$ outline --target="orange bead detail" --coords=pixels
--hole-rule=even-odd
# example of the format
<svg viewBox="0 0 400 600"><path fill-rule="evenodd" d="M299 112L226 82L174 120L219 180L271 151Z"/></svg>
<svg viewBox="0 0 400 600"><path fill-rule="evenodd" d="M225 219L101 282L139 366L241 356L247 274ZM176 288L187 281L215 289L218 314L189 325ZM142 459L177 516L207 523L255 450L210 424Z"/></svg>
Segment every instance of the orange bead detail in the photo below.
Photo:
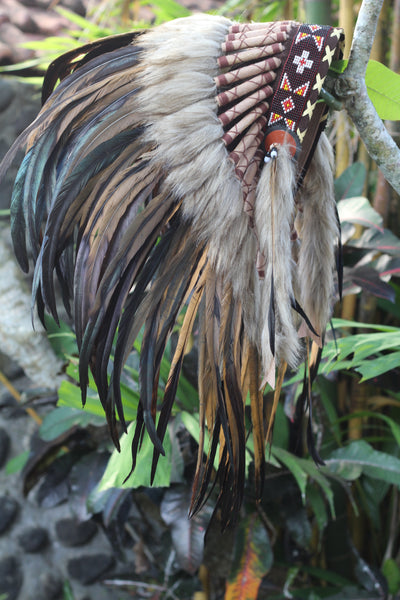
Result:
<svg viewBox="0 0 400 600"><path fill-rule="evenodd" d="M288 146L291 155L294 157L297 151L297 146L295 138L287 130L275 129L266 134L265 141L264 140L265 151L269 152L272 147L285 145Z"/></svg>

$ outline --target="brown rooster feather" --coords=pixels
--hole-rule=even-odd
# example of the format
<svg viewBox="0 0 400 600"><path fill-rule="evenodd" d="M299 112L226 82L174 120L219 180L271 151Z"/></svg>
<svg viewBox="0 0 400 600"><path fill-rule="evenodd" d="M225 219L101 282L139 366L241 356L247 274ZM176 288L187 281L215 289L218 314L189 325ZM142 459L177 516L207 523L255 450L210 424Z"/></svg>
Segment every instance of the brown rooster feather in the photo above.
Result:
<svg viewBox="0 0 400 600"><path fill-rule="evenodd" d="M55 273L67 308L73 315L80 356L80 383L84 401L90 368L93 373L115 445L119 447L117 417L126 428L120 390L121 372L137 336L142 331L140 362L141 395L132 450L134 462L145 428L154 444L152 472L154 476L191 333L197 331L200 438L191 512L199 511L206 496L218 453L221 519L225 526L241 506L245 475L245 401L250 398L257 494L261 495L266 437L272 426L274 408L269 426L264 421L263 392L266 382L275 387L275 407L287 364L294 369L306 355L310 340L321 347L334 293L335 254L339 233L332 178L332 152L323 130L328 107L318 98L332 60L339 57L342 34L338 29L292 22L236 24L224 18L200 15L171 22L151 30L109 37L63 55L50 66L43 86L43 108L33 124L21 135L2 164L3 173L22 146L26 152L15 183L12 204L12 234L16 255L23 270L29 271L29 253L34 261L33 294L42 321L46 310L57 320ZM185 310L161 407L156 406L161 359L179 314ZM211 434L208 455L204 458L204 430ZM111 376L107 370L113 353Z"/></svg>

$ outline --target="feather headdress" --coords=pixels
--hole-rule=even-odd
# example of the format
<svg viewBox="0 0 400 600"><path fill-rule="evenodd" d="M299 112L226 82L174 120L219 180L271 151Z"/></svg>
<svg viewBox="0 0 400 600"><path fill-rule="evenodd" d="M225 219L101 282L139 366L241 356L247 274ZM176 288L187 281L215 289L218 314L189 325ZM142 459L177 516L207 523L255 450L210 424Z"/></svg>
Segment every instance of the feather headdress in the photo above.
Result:
<svg viewBox="0 0 400 600"><path fill-rule="evenodd" d="M25 272L29 267L27 246L34 260L33 295L42 319L46 310L57 320L54 272L61 287L65 305L73 313L80 356L80 383L84 400L90 368L93 373L114 441L118 448L117 416L125 428L120 389L121 372L139 331L143 331L140 361L141 395L133 444L134 461L145 428L154 444L153 476L156 468L191 332L197 329L201 435L191 513L201 508L211 479L215 456L219 453L220 508L224 525L241 505L245 473L245 401L249 394L254 441L257 494L261 494L266 436L271 431L264 421L262 388L268 382L273 388L278 371L276 401L287 364L294 369L304 356L309 337L320 346L330 314L334 288L335 249L339 233L333 193L332 152L323 131L328 107L318 98L331 61L340 54L342 30L292 22L235 24L224 18L200 15L171 22L151 30L106 38L64 55L50 66L43 87L43 108L33 124L22 135L3 162L3 173L21 146L27 150L16 180L12 202L12 233L16 255ZM185 310L157 423L157 394L161 357L181 309ZM205 427L211 435L208 456L203 460ZM107 372L111 353L114 359L111 375Z"/></svg>

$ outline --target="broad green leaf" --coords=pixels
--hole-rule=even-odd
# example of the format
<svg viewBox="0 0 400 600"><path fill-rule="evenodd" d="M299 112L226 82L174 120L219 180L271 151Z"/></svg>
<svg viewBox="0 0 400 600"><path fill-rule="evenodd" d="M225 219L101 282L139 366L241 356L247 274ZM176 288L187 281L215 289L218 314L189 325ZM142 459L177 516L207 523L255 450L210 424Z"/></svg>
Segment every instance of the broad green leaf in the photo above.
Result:
<svg viewBox="0 0 400 600"><path fill-rule="evenodd" d="M369 60L367 67L365 80L368 94L380 118L384 120L400 120L400 75L392 71L383 64L373 60ZM338 75L344 72L347 66L348 60L335 61L331 64L330 71Z"/></svg>
<svg viewBox="0 0 400 600"><path fill-rule="evenodd" d="M298 459L303 469L307 472L308 476L318 484L323 492L328 502L332 518L335 519L335 512L334 497L330 482L325 475L322 468L317 467L315 463L311 460L307 459Z"/></svg>
<svg viewBox="0 0 400 600"><path fill-rule="evenodd" d="M323 353L324 360L321 367L321 373L328 373L335 370L354 369L361 373L364 380L380 375L400 365L400 328L348 322L334 319L334 328L351 326L352 327L364 327L378 330L378 333L365 333L346 336L328 342Z"/></svg>
<svg viewBox="0 0 400 600"><path fill-rule="evenodd" d="M335 197L337 202L344 199L361 196L363 191L366 177L366 169L363 163L359 162L356 162L351 165L336 179L334 183Z"/></svg>
<svg viewBox="0 0 400 600"><path fill-rule="evenodd" d="M329 428L333 435L337 446L340 446L342 434L338 420L337 407L336 409L337 399L337 388L336 383L329 380L325 377L318 377L315 384L319 392L321 403L324 409L329 422Z"/></svg>
<svg viewBox="0 0 400 600"><path fill-rule="evenodd" d="M132 463L131 447L135 428L135 423L131 423L128 428L128 433L121 436L120 441L121 451L114 450L111 456L103 476L96 489L102 491L113 487L124 488L136 488L141 486L150 487L150 466L151 466L154 447L146 431L141 446L137 456L136 466L134 472L130 474ZM171 463L171 442L168 434L164 438L163 445L165 452L165 456L160 456L158 466L153 484L153 487L168 487L170 483Z"/></svg>
<svg viewBox="0 0 400 600"><path fill-rule="evenodd" d="M60 386L58 394L59 398L57 404L58 407L69 407L81 410L92 415L101 416L105 419L105 415L104 410L97 395L90 391L89 390L84 408L82 405L82 401L80 388L75 384L71 383L70 381L64 380Z"/></svg>
<svg viewBox="0 0 400 600"><path fill-rule="evenodd" d="M364 362L354 367L356 371L362 375L361 382L363 382L379 376L387 372L400 366L400 351L392 352L379 357L375 357L372 359Z"/></svg>
<svg viewBox="0 0 400 600"><path fill-rule="evenodd" d="M197 390L182 373L178 382L176 396L182 406L186 409L191 412L198 409L198 394ZM171 365L164 355L160 366L160 377L165 383L167 382Z"/></svg>
<svg viewBox="0 0 400 600"><path fill-rule="evenodd" d="M320 491L316 486L312 485L308 485L306 494L307 500L313 512L318 526L319 534L319 538L321 539L324 530L328 522L328 515L325 503Z"/></svg>
<svg viewBox="0 0 400 600"><path fill-rule="evenodd" d="M289 424L288 419L284 411L283 403L278 403L277 409L274 422L273 435L273 445L282 448L287 449L289 444Z"/></svg>
<svg viewBox="0 0 400 600"><path fill-rule="evenodd" d="M279 12L282 8L280 0L272 2L268 5L263 6L262 11L260 15L260 22L270 22L278 20Z"/></svg>
<svg viewBox="0 0 400 600"><path fill-rule="evenodd" d="M373 227L383 231L382 226L383 221L381 215L374 210L367 198L358 196L341 200L340 200L337 205L339 216L341 221L344 222L359 224L369 228Z"/></svg>
<svg viewBox="0 0 400 600"><path fill-rule="evenodd" d="M29 453L30 455L29 449L12 458L7 462L5 469L6 474L8 475L16 473L22 470L29 458Z"/></svg>
<svg viewBox="0 0 400 600"><path fill-rule="evenodd" d="M357 473L363 473L373 478L400 486L400 459L383 452L376 450L362 439L351 443L347 447L340 448L331 453L330 457L325 460L326 468L350 480L355 478Z"/></svg>
<svg viewBox="0 0 400 600"><path fill-rule="evenodd" d="M241 521L236 531L233 560L231 571L226 585L225 600L256 600L262 579L268 572L272 565L273 561L273 555L268 534L257 513L253 513L245 519Z"/></svg>
<svg viewBox="0 0 400 600"><path fill-rule="evenodd" d="M192 13L188 9L173 0L157 0L157 2L152 5L152 9L156 15L156 24L158 24L178 18L187 17Z"/></svg>
<svg viewBox="0 0 400 600"><path fill-rule="evenodd" d="M370 60L367 67L365 80L369 96L374 105L377 112L381 119L386 120L400 120L400 74L395 73L384 65L374 60Z"/></svg>
<svg viewBox="0 0 400 600"><path fill-rule="evenodd" d="M105 417L103 408L98 397L97 390L92 374L89 371L89 384L86 402L84 408L82 407L81 392L79 387L68 381L64 380L61 384L58 395L59 395L58 406L69 406L90 412L93 414ZM139 393L121 382L121 392L126 422L136 419L137 410L139 399ZM71 378L78 382L79 378L78 360L74 357L70 357L70 362L66 371Z"/></svg>
<svg viewBox="0 0 400 600"><path fill-rule="evenodd" d="M389 593L392 594L397 594L400 589L400 569L395 560L391 558L386 559L383 565L382 570L383 575L385 576L388 583Z"/></svg>
<svg viewBox="0 0 400 600"><path fill-rule="evenodd" d="M99 416L95 417L94 415L81 409L74 408L67 406L62 407L57 407L46 415L40 427L39 432L41 438L46 441L51 441L66 431L77 425L78 425L84 428L88 425L104 425L104 416Z"/></svg>
<svg viewBox="0 0 400 600"><path fill-rule="evenodd" d="M306 500L306 490L308 475L307 477L307 472L303 469L299 458L287 451L281 448L272 446L271 451L272 455L282 463L292 474L300 490L301 496L304 504Z"/></svg>
<svg viewBox="0 0 400 600"><path fill-rule="evenodd" d="M348 62L347 58L343 60L337 60L333 61L329 69L331 71L336 74L340 74L344 72L346 68L348 63Z"/></svg>
<svg viewBox="0 0 400 600"><path fill-rule="evenodd" d="M71 585L68 580L65 580L63 586L63 600L74 600L74 596Z"/></svg>
<svg viewBox="0 0 400 600"><path fill-rule="evenodd" d="M354 328L359 328L377 330L383 332L399 332L399 328L382 324L367 323L337 318L332 319L333 330L340 328L347 328L345 327Z"/></svg>

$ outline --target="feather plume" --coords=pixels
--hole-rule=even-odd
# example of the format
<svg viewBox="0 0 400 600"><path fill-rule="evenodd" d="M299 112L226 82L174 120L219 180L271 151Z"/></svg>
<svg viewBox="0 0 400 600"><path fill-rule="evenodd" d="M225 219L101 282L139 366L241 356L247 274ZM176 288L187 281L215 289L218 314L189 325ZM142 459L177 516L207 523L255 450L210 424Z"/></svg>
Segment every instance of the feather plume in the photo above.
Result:
<svg viewBox="0 0 400 600"><path fill-rule="evenodd" d="M152 30L109 37L63 55L50 66L43 85L43 110L10 149L0 168L0 178L23 147L26 153L14 186L11 211L11 229L17 260L26 272L33 259L33 299L42 321L47 311L58 321L57 280L67 312L72 315L80 354L80 385L85 402L89 368L93 374L115 446L119 447L120 424L126 430L120 384L123 368L141 331L140 398L132 447L132 470L146 429L154 445L151 479L155 473L176 393L188 341L196 329L198 338L199 448L190 513L200 510L214 485L219 484L218 506L223 528L235 520L243 498L246 454L245 401L249 394L253 436L256 492L261 497L264 476L265 440L270 434L287 364L295 369L309 346L309 336L320 346L332 306L335 247L340 247L337 214L333 199L329 143L323 135L312 156L322 126L325 108L318 103L315 122L308 130L308 108L299 108L297 122L272 111L293 108L276 98L279 90L286 94L285 66L300 25L293 22L238 25L222 17L199 15L170 22ZM156 418L160 364L169 338L181 310L184 315L157 422ZM265 140L272 119L282 125L292 142L278 143L271 154ZM266 381L274 387L276 369L278 377L269 425L264 422L263 391ZM341 33L325 27L323 41L335 49ZM323 47L313 44L324 78L333 53L321 60ZM304 102L318 87L304 86L291 102ZM315 376L320 348L309 361L310 380Z"/></svg>

